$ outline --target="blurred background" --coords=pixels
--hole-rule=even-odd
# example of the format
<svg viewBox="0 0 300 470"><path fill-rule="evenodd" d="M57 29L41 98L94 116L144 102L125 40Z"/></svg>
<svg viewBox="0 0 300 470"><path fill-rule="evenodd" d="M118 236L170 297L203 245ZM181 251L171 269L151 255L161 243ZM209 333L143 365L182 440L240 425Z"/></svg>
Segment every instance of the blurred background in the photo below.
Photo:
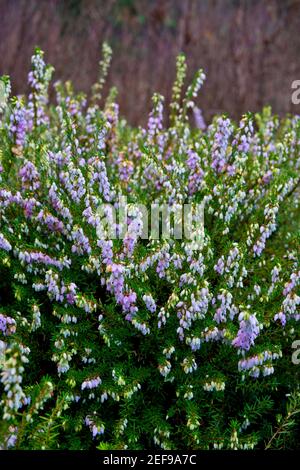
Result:
<svg viewBox="0 0 300 470"><path fill-rule="evenodd" d="M175 57L182 50L187 56L189 79L200 66L206 71L207 79L197 102L208 122L214 113L226 112L237 119L243 112L260 110L265 104L270 104L276 113L300 113L300 105L293 105L291 101L291 82L300 78L300 0L0 0L0 74L9 74L12 78L14 93L24 93L27 88L27 75L34 46L38 44L45 52L47 61L55 66L55 79L72 80L77 90L88 91L97 76L101 45L105 39L113 47L113 60L108 79L108 86L116 85L119 91L118 100L122 113L131 124L144 124L151 104L151 97L154 91L162 93L168 101L175 72Z"/></svg>

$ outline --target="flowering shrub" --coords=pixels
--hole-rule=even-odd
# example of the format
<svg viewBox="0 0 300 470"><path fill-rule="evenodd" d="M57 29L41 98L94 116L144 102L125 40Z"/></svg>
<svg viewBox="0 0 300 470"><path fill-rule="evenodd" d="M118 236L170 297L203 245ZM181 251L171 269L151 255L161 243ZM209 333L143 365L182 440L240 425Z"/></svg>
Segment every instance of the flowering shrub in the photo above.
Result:
<svg viewBox="0 0 300 470"><path fill-rule="evenodd" d="M97 446L103 449L184 448L195 449L224 448L245 449L295 445L294 434L297 422L291 418L299 409L298 369L291 361L291 343L299 337L300 301L300 265L299 261L300 219L299 193L300 173L300 118L296 116L280 120L266 108L261 114L244 116L238 125L225 116L217 116L207 128L194 102L205 77L201 69L187 90L183 91L186 68L184 56L177 57L177 74L169 113L164 112L164 98L155 93L147 128L132 129L119 115L115 89L111 90L101 108L101 94L111 56L110 48L104 44L99 80L88 97L74 92L70 83L55 83L56 105L48 104L48 89L53 68L46 66L40 49L35 52L29 77L31 91L28 97L9 98L10 88L8 77L2 77L3 98L1 104L0 273L0 325L1 385L3 416L0 429L2 448L33 449L87 449ZM143 222L139 206L148 208L154 203L167 206L170 218L174 205L199 204L204 201L204 234L200 245L187 238L174 236L142 237ZM114 210L120 208L120 197L127 197L128 211L124 226L115 219ZM190 125L191 111L195 114L197 127ZM201 229L199 220L193 218L196 234ZM280 432L288 424L290 434Z"/></svg>

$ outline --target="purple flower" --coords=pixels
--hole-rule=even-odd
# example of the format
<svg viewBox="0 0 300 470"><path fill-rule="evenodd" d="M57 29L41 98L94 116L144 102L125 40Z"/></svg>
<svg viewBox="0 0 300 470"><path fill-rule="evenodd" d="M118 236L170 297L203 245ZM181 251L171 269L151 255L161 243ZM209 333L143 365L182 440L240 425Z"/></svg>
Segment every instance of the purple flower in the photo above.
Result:
<svg viewBox="0 0 300 470"><path fill-rule="evenodd" d="M236 347L245 350L249 350L251 345L253 345L256 338L259 334L259 324L255 315L256 314L249 315L245 312L241 312L239 316L240 325L238 333L236 338L231 343Z"/></svg>
<svg viewBox="0 0 300 470"><path fill-rule="evenodd" d="M193 111L195 122L195 124L197 128L203 131L206 129L206 125L202 112L202 110L196 106L193 107Z"/></svg>
<svg viewBox="0 0 300 470"><path fill-rule="evenodd" d="M5 336L15 333L16 329L16 323L14 319L1 313L0 314L0 329Z"/></svg>
<svg viewBox="0 0 300 470"><path fill-rule="evenodd" d="M102 382L99 376L89 379L86 379L81 385L81 390L88 389L92 389L98 387Z"/></svg>
<svg viewBox="0 0 300 470"><path fill-rule="evenodd" d="M228 157L227 152L229 145L229 141L231 134L232 136L233 128L229 119L223 118L221 117L217 119L216 126L216 131L214 135L214 140L212 148L212 161L211 166L217 174L224 170L228 160L229 156Z"/></svg>
<svg viewBox="0 0 300 470"><path fill-rule="evenodd" d="M145 295L144 294L143 299L146 305L146 308L152 313L154 313L156 310L156 304L152 296L150 295Z"/></svg>
<svg viewBox="0 0 300 470"><path fill-rule="evenodd" d="M0 249L2 249L6 251L10 251L12 248L11 244L5 239L7 238L4 238L3 234L0 233Z"/></svg>

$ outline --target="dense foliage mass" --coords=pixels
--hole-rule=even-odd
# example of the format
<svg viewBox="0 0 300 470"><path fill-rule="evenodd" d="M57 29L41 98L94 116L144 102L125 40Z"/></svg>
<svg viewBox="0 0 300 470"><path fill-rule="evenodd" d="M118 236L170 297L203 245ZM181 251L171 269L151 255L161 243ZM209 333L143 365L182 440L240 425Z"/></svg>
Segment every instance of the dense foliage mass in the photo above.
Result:
<svg viewBox="0 0 300 470"><path fill-rule="evenodd" d="M292 361L293 343L299 338L300 228L299 185L300 179L300 119L297 115L280 120L266 108L261 114L244 116L238 125L225 116L216 116L207 129L194 102L205 76L200 69L193 82L183 91L186 66L184 57L179 55L170 111L164 113L163 98L155 93L147 129L131 128L118 114L116 90L112 89L102 106L101 92L111 57L110 48L104 44L99 79L88 97L74 92L70 83L55 83L55 105L48 104L48 89L53 68L46 66L40 49L35 52L29 77L31 92L28 97L11 97L8 77L1 78L0 164L0 333L2 418L0 430L2 448L29 449L121 449L296 448L299 404L299 365ZM199 204L205 200L204 238L199 246L184 237L141 238L142 219L137 205L166 204L171 214L176 204ZM120 195L127 197L128 213L124 235L109 239L110 228L115 227L118 235L122 228L113 217L113 208L118 208ZM190 124L192 110L196 118L196 127Z"/></svg>

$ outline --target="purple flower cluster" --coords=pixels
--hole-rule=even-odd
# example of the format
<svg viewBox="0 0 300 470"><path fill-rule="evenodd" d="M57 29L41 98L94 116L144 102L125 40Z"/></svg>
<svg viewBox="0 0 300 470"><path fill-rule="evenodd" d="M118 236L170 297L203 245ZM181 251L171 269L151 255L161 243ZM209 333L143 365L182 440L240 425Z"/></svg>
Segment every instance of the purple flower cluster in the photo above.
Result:
<svg viewBox="0 0 300 470"><path fill-rule="evenodd" d="M300 284L300 269L299 271L292 273L290 277L290 281L288 283L287 282L283 291L283 295L286 296L291 293L292 290L297 286Z"/></svg>
<svg viewBox="0 0 300 470"><path fill-rule="evenodd" d="M125 318L130 321L131 321L139 309L136 305L137 296L135 292L131 290L126 290L124 278L124 267L119 264L114 264L112 265L108 265L106 269L107 272L111 273L106 282L106 284L108 291L114 293L117 303L122 306L123 312L127 314Z"/></svg>
<svg viewBox="0 0 300 470"><path fill-rule="evenodd" d="M240 287L243 287L243 280L247 275L247 271L245 266L241 266L243 257L239 247L234 243L234 247L230 250L226 259L225 260L224 254L220 257L214 267L214 270L221 276L226 275L227 287L232 288L235 284Z"/></svg>
<svg viewBox="0 0 300 470"><path fill-rule="evenodd" d="M52 270L48 270L45 275L45 284L42 283L33 285L36 291L44 290L46 289L51 300L54 300L61 303L66 302L71 305L75 303L76 291L77 287L75 283L71 283L67 285L62 281L59 280L58 274L53 272Z"/></svg>
<svg viewBox="0 0 300 470"><path fill-rule="evenodd" d="M19 176L21 177L22 184L22 188L23 190L27 189L31 191L35 191L36 190L40 187L39 174L35 166L32 162L29 161L28 160L20 170L19 172Z"/></svg>
<svg viewBox="0 0 300 470"><path fill-rule="evenodd" d="M229 119L220 117L216 122L216 131L214 135L214 140L212 148L212 161L211 166L215 171L217 173L224 171L229 157L227 154L229 145L229 141L231 134L232 136L233 129L232 125Z"/></svg>
<svg viewBox="0 0 300 470"><path fill-rule="evenodd" d="M130 214L127 219L127 231L124 237L123 244L124 249L124 253L127 257L131 257L140 236L142 235L143 225L142 213L137 209L133 210L130 210Z"/></svg>
<svg viewBox="0 0 300 470"><path fill-rule="evenodd" d="M156 271L160 279L161 278L165 278L166 276L166 271L169 267L170 263L170 255L167 251L163 251L160 256L157 264Z"/></svg>
<svg viewBox="0 0 300 470"><path fill-rule="evenodd" d="M152 139L159 134L163 127L163 97L157 94L155 94L153 98L154 106L149 116L148 123L148 136L150 140L154 140Z"/></svg>
<svg viewBox="0 0 300 470"><path fill-rule="evenodd" d="M232 302L233 297L231 293L227 291L224 291L219 294L218 294L217 298L221 303L220 307L218 307L214 316L214 320L218 323L225 322L227 321L227 312L229 315L229 317L232 321L238 312L238 309Z"/></svg>
<svg viewBox="0 0 300 470"><path fill-rule="evenodd" d="M241 312L239 315L239 320L240 324L238 333L236 337L232 342L233 346L234 346L242 350L248 351L253 344L258 335L260 330L258 321L255 314L249 314L245 312Z"/></svg>
<svg viewBox="0 0 300 470"><path fill-rule="evenodd" d="M81 390L88 389L92 389L98 387L102 382L99 376L89 379L87 379L83 382L82 382L81 386Z"/></svg>
<svg viewBox="0 0 300 470"><path fill-rule="evenodd" d="M69 265L68 261L61 261L51 257L48 255L41 252L35 252L19 251L18 253L18 257L21 262L30 265L34 263L42 264L46 266L54 266L62 270L64 267Z"/></svg>
<svg viewBox="0 0 300 470"><path fill-rule="evenodd" d="M54 232L63 233L65 230L63 222L58 219L58 218L47 212L43 210L41 210L38 214L36 218L39 222L46 226L50 232Z"/></svg>
<svg viewBox="0 0 300 470"><path fill-rule="evenodd" d="M272 352L267 350L252 356L241 359L238 364L239 371L248 371L250 376L255 378L259 377L260 373L264 376L268 376L274 372L274 368L272 364L272 361L280 358L282 355L281 351L277 352Z"/></svg>
<svg viewBox="0 0 300 470"><path fill-rule="evenodd" d="M272 234L276 229L276 216L278 212L278 206L266 206L264 213L266 217L267 223L259 228L261 234L258 240L254 243L253 249L255 256L260 256L265 248L266 242L267 240Z"/></svg>
<svg viewBox="0 0 300 470"><path fill-rule="evenodd" d="M290 282L286 283L283 292L285 298L282 303L281 311L274 316L274 320L280 320L283 326L286 324L287 318L293 318L296 320L300 320L300 314L299 310L300 302L300 296L296 293L295 289L300 283L300 269L299 271L292 273L290 277Z"/></svg>
<svg viewBox="0 0 300 470"><path fill-rule="evenodd" d="M86 193L86 186L85 188L86 183L85 179L82 174L81 170L78 168L74 168L71 163L67 171L61 171L59 176L60 178L60 182L65 188L68 192L72 200L78 204L79 204L81 200Z"/></svg>
<svg viewBox="0 0 300 470"><path fill-rule="evenodd" d="M47 66L44 61L43 57L43 53L40 49L36 49L35 53L32 57L32 69L28 75L28 82L30 86L32 91L29 96L29 104L34 111L34 118L37 126L43 125L47 125L49 122L49 118L46 112L46 106L48 102L48 96L47 91L49 82L51 78L53 69L51 66Z"/></svg>
<svg viewBox="0 0 300 470"><path fill-rule="evenodd" d="M134 172L134 166L132 162L133 161L128 160L124 154L120 153L117 160L118 175L121 182L123 182L124 186L128 188L129 189L127 185L131 184L130 183L130 179L131 179Z"/></svg>
<svg viewBox="0 0 300 470"><path fill-rule="evenodd" d="M183 340L185 335L185 331L191 328L193 322L197 319L203 319L208 311L209 305L211 298L208 288L204 287L195 295L194 293L191 294L190 305L182 301L178 302L176 306L177 312L177 316L179 320L179 327L177 328L177 332L181 341Z"/></svg>
<svg viewBox="0 0 300 470"><path fill-rule="evenodd" d="M147 309L152 313L154 313L156 310L156 304L153 298L150 294L143 296L143 301L145 302L146 306Z"/></svg>
<svg viewBox="0 0 300 470"><path fill-rule="evenodd" d="M68 220L71 225L73 223L73 219L70 211L68 207L65 207L65 206L58 193L58 189L56 184L52 183L48 193L49 199L54 210L64 218Z"/></svg>
<svg viewBox="0 0 300 470"><path fill-rule="evenodd" d="M9 449L14 447L17 441L18 433L18 428L14 426L10 426L9 429L10 434L9 435L7 439L6 444L7 448Z"/></svg>
<svg viewBox="0 0 300 470"><path fill-rule="evenodd" d="M112 200L112 193L107 175L106 167L104 161L102 161L98 158L95 157L88 160L88 164L92 170L91 172L90 183L92 186L96 182L98 182L98 186L99 194L103 195L104 200L108 202Z"/></svg>
<svg viewBox="0 0 300 470"><path fill-rule="evenodd" d="M16 323L14 319L1 313L0 314L0 329L5 336L15 333L16 329Z"/></svg>
<svg viewBox="0 0 300 470"><path fill-rule="evenodd" d="M6 239L3 235L3 234L0 233L0 249L7 251L10 251L12 248L11 244Z"/></svg>
<svg viewBox="0 0 300 470"><path fill-rule="evenodd" d="M95 420L91 417L90 416L86 416L85 421L86 426L88 426L92 434L93 438L94 438L98 435L100 435L104 433L104 425L102 424L96 424Z"/></svg>
<svg viewBox="0 0 300 470"><path fill-rule="evenodd" d="M36 199L32 198L28 198L23 200L23 204L24 214L26 218L32 218L34 211L34 209L40 205L38 201Z"/></svg>
<svg viewBox="0 0 300 470"><path fill-rule="evenodd" d="M71 249L72 253L76 253L80 255L87 253L87 254L91 253L91 247L89 241L89 240L84 234L82 228L79 228L75 230L71 233L72 239L75 243L73 244Z"/></svg>
<svg viewBox="0 0 300 470"><path fill-rule="evenodd" d="M204 177L204 172L201 167L200 164L200 158L198 154L194 151L190 149L189 151L188 149L188 157L186 162L190 172L188 180L188 186L189 194L191 195L195 193L196 191L200 189L199 186Z"/></svg>
<svg viewBox="0 0 300 470"><path fill-rule="evenodd" d="M23 147L25 144L28 133L32 130L33 124L33 115L32 108L24 106L21 101L22 100L17 100L12 114L10 115L10 119L9 130L15 141L16 145Z"/></svg>
<svg viewBox="0 0 300 470"><path fill-rule="evenodd" d="M203 131L206 129L206 124L203 115L202 110L196 106L193 107L193 111L195 122L195 124L197 128Z"/></svg>

